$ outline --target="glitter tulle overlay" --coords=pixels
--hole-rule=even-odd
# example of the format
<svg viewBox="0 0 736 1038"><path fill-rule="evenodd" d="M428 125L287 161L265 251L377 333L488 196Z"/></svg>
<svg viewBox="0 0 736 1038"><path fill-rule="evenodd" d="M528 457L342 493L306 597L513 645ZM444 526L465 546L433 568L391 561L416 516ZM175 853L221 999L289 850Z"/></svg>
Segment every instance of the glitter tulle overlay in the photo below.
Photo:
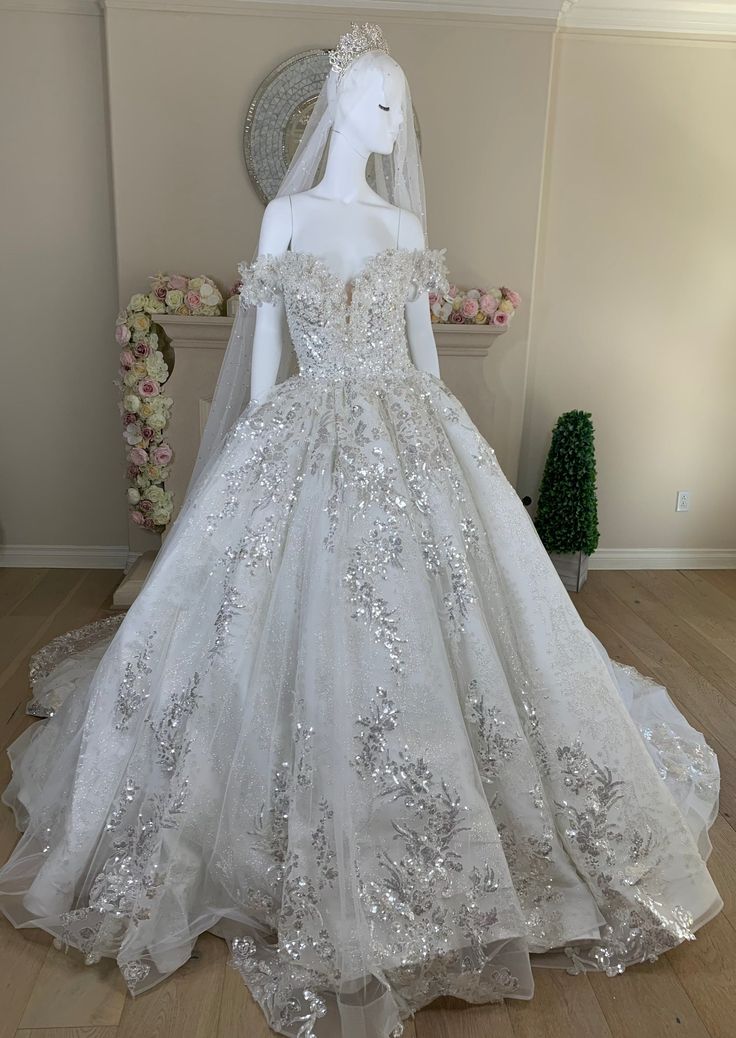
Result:
<svg viewBox="0 0 736 1038"><path fill-rule="evenodd" d="M374 257L349 287L308 253L259 258L244 269L243 306L282 297L301 370L249 405L185 503L150 577L123 621L68 635L33 660L33 712L46 714L9 747L14 776L4 795L24 833L0 875L0 906L14 925L42 927L92 962L114 956L132 993L144 991L186 962L199 933L210 929L230 942L231 959L276 1032L295 1037L385 1038L402 1033L402 1020L442 993L480 1002L533 996L533 966L618 973L688 940L723 907L706 865L720 790L716 757L659 685L613 660L580 619L494 453L442 380L412 366L406 341L404 302L446 281L443 250L389 250Z"/></svg>

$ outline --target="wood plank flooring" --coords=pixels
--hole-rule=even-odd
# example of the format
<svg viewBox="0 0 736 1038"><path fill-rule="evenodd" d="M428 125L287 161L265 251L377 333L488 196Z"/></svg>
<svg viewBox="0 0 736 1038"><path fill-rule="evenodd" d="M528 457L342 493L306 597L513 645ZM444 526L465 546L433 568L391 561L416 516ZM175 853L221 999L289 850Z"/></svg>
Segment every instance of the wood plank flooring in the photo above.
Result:
<svg viewBox="0 0 736 1038"><path fill-rule="evenodd" d="M571 597L585 624L601 639L613 658L632 665L666 686L682 713L701 730L718 754L722 775L721 813L711 831L713 850L708 866L725 902L722 913L698 932L697 940L678 947L655 963L634 967L616 978L587 974L574 977L555 970L536 970L534 999L475 1007L451 998L438 999L407 1024L404 1038L627 1038L640 1032L651 1038L732 1038L736 1033L736 678L736 571L592 571L582 592ZM0 919L0 1038L268 1038L272 1034L237 973L226 966L226 943L208 933L198 940L195 956L171 978L134 1000L127 993L116 965L109 961L85 968L76 954L56 951L49 936L36 930L19 931ZM27 665L29 654L58 634L111 613L111 595L122 574L108 570L5 569L0 574L0 789L9 780L9 763L3 749L32 721L23 713L28 696ZM9 809L0 806L0 859L4 861L18 837Z"/></svg>

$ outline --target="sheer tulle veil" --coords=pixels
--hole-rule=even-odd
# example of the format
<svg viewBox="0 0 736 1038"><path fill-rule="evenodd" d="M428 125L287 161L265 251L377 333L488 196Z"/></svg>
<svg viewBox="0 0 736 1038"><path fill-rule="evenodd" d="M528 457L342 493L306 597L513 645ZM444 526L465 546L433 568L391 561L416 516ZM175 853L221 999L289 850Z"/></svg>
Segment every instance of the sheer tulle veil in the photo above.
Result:
<svg viewBox="0 0 736 1038"><path fill-rule="evenodd" d="M331 52L331 68L324 81L300 143L294 154L277 194L281 196L307 190L315 185L323 156L328 145L335 117L339 92L348 75L354 75L375 60L376 55L389 53L379 26L353 24L352 29L341 38L335 50ZM229 431L249 403L251 362L257 307L240 305L234 321L188 489L187 496L222 445ZM406 76L402 75L403 89L401 126L391 156L374 154L369 161L372 167L377 192L390 203L411 211L420 219L426 236L425 194L419 144L415 128L410 91ZM291 362L292 348L283 350L277 381L281 381L287 376Z"/></svg>

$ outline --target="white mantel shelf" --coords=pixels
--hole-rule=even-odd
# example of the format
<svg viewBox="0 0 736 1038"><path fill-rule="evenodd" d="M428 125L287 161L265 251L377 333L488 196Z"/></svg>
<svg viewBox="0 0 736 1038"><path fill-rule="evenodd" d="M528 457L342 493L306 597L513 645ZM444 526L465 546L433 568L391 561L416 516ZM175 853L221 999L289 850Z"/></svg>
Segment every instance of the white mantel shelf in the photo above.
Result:
<svg viewBox="0 0 736 1038"><path fill-rule="evenodd" d="M175 349L190 348L222 350L228 341L234 320L231 316L202 317L164 314L154 314L152 319L163 327ZM432 325L439 355L450 357L470 356L481 357L486 356L494 340L508 329L485 325L458 325L437 323Z"/></svg>

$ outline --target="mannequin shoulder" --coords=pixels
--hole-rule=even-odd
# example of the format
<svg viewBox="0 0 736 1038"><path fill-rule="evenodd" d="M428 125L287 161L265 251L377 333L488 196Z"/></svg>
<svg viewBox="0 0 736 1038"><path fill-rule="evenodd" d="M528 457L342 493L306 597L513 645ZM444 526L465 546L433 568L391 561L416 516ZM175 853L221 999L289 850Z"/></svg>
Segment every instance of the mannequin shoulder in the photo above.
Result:
<svg viewBox="0 0 736 1038"><path fill-rule="evenodd" d="M423 249L425 245L423 226L419 218L413 211L408 210L401 208L400 213L399 246L408 249Z"/></svg>
<svg viewBox="0 0 736 1038"><path fill-rule="evenodd" d="M288 195L274 197L267 205L263 215L259 238L258 253L265 254L279 255L287 250L291 237L291 207Z"/></svg>

